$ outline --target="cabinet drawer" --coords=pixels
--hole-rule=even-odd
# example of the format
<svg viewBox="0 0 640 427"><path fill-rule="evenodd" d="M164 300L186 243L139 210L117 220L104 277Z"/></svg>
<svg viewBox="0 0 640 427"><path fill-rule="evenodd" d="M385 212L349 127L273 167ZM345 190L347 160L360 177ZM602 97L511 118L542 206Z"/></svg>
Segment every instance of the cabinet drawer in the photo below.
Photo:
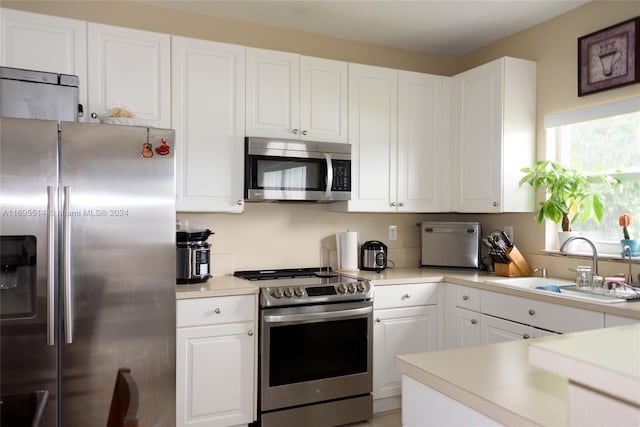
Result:
<svg viewBox="0 0 640 427"><path fill-rule="evenodd" d="M480 311L480 289L473 288L462 286L456 286L456 306L470 310L476 311Z"/></svg>
<svg viewBox="0 0 640 427"><path fill-rule="evenodd" d="M228 323L246 321L254 321L255 317L255 312L256 296L252 295L244 295L240 296L232 296L208 298L201 298L178 300L176 317L177 321L177 327L181 327Z"/></svg>
<svg viewBox="0 0 640 427"><path fill-rule="evenodd" d="M438 283L424 283L420 284L414 284L392 285L381 286L375 287L374 308L378 309L383 308L402 307L424 305L433 305L437 304L437 293Z"/></svg>
<svg viewBox="0 0 640 427"><path fill-rule="evenodd" d="M481 304L483 313L557 332L565 333L600 328L604 327L604 314L597 312L519 297L487 291L481 291Z"/></svg>

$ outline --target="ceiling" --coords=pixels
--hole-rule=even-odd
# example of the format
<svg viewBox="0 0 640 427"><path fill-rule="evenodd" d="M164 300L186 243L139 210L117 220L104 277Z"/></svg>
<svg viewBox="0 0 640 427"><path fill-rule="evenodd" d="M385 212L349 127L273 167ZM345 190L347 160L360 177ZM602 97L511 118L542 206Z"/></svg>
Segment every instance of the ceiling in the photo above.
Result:
<svg viewBox="0 0 640 427"><path fill-rule="evenodd" d="M165 7L184 9L196 13L343 38L440 55L459 56L564 13L588 2L588 0L406 0L293 0L281 1L259 0L146 0L146 2Z"/></svg>

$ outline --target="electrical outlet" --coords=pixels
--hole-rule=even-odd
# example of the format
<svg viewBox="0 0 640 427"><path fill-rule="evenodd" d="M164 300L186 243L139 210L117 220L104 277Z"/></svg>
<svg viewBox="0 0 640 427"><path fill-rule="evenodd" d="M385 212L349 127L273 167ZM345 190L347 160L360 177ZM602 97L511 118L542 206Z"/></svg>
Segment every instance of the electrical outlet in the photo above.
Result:
<svg viewBox="0 0 640 427"><path fill-rule="evenodd" d="M504 226L503 230L505 234L506 234L509 238L513 243L514 240L513 231L514 233L513 226Z"/></svg>
<svg viewBox="0 0 640 427"><path fill-rule="evenodd" d="M389 225L388 228L388 238L390 241L394 241L397 240L397 226L395 225Z"/></svg>

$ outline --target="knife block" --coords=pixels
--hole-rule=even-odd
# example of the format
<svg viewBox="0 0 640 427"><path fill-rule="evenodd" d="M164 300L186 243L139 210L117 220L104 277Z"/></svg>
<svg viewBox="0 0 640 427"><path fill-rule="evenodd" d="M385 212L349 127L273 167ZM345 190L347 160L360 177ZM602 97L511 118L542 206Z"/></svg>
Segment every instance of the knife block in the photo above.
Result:
<svg viewBox="0 0 640 427"><path fill-rule="evenodd" d="M511 261L508 264L504 263L494 263L494 268L495 274L499 276L512 277L530 276L532 274L532 270L528 263L516 246L514 246L505 252L505 257Z"/></svg>

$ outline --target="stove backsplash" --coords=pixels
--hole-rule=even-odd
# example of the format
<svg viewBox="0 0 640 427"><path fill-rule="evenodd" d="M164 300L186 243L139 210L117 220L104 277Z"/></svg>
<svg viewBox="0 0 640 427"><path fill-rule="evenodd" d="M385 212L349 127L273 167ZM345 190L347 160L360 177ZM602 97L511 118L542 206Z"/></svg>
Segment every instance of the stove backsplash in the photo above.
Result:
<svg viewBox="0 0 640 427"><path fill-rule="evenodd" d="M322 259L326 260L327 250L330 255L330 266L337 269L335 233L349 230L358 232L360 243L370 240L380 240L388 246L388 258L398 267L415 267L419 265L421 248L419 223L430 220L443 221L481 221L483 230L489 230L507 225L513 225L519 248L527 250L524 229L538 230L533 214L474 215L468 214L429 214L341 213L329 211L327 205L320 204L273 203L263 204L248 203L243 214L203 213L185 213L179 212L177 216L183 227L208 228L216 233L211 238L211 262L214 276L231 275L234 271L267 268L289 268L320 265ZM397 226L397 241L388 240L388 225Z"/></svg>

